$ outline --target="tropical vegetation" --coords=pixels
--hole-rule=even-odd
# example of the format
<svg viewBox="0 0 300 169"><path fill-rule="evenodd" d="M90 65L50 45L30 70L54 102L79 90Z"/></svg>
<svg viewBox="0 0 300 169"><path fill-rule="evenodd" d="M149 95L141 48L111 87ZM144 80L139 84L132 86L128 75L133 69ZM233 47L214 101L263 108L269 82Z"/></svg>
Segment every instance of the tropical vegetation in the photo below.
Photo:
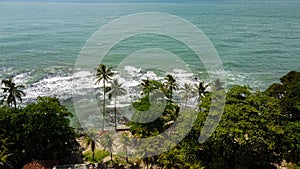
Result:
<svg viewBox="0 0 300 169"><path fill-rule="evenodd" d="M12 106L13 103L14 107L15 109L17 105L17 98L21 103L22 101L22 96L25 96L25 92L24 92L20 89L24 89L26 87L23 85L16 85L13 80L13 76L12 76L7 79L3 79L1 82L1 86L3 84L4 86L0 88L2 89L4 94L1 103L3 103L5 101L7 105L8 106ZM5 100L6 98L6 102Z"/></svg>
<svg viewBox="0 0 300 169"><path fill-rule="evenodd" d="M0 163L3 168L21 168L25 163L29 162L33 159L38 160L52 160L65 159L71 157L72 154L78 151L79 145L76 140L77 135L73 127L70 126L70 117L72 117L72 113L68 111L65 107L61 105L58 99L47 97L38 97L36 103L32 103L23 108L18 108L0 107L0 122L1 126L0 131L0 149L1 159Z"/></svg>
<svg viewBox="0 0 300 169"><path fill-rule="evenodd" d="M22 86L14 83L12 78L4 79L2 85L2 107L0 107L0 168L20 168L26 163L33 159L40 160L54 160L65 161L73 155L79 153L80 143L85 150L84 155L86 160L93 162L101 160L110 154L110 163L115 163L131 165L137 165L141 168L198 168L213 169L217 168L234 169L275 168L286 163L288 168L295 168L300 167L300 72L292 71L280 78L280 83L271 84L265 91L254 91L248 86L234 85L229 88L225 88L224 83L219 79L209 83L198 81L192 84L185 83L181 86L177 78L169 74L161 81L148 78L142 79L140 85L142 92L139 98L132 103L133 113L131 121L127 123L129 130L121 132L119 140L112 134L104 130L104 122L101 129L84 132L74 129L70 124L71 113L61 104L57 98L43 97L38 97L36 102L17 107L17 100L21 100L25 93L21 90ZM146 155L155 152L159 147L160 143L155 141L144 143L148 145L146 149L141 151L146 158L130 157L132 145L128 143L129 137L137 139L156 136L165 131L174 132L170 136L175 137L186 128L185 124L177 126L178 131L169 131L179 118L192 119L191 109L197 111L197 117L191 129L185 138L169 150L153 156ZM95 73L96 84L103 83L102 111L103 119L106 115L106 94L109 100L114 104L114 128L117 129L118 118L123 112L117 112L117 102L119 97L127 93L117 79L113 79L114 73L106 65L100 64ZM212 94L212 90L219 92L226 92L226 101L222 117L216 129L204 143L199 143L199 136L202 132L214 99L217 95ZM114 155L115 148L123 150L123 157ZM178 102L179 95L182 102ZM214 114L211 118L217 118ZM152 118L153 120L144 122Z"/></svg>
<svg viewBox="0 0 300 169"><path fill-rule="evenodd" d="M97 79L96 80L95 84L99 84L102 80L103 84L103 104L102 102L103 107L102 111L103 119L105 118L106 111L105 107L106 103L106 93L107 91L106 84L110 79L111 81L111 77L115 74L110 70L113 68L109 67L107 69L106 65L102 64L100 64L97 69L95 74ZM104 119L102 122L102 130L104 130Z"/></svg>

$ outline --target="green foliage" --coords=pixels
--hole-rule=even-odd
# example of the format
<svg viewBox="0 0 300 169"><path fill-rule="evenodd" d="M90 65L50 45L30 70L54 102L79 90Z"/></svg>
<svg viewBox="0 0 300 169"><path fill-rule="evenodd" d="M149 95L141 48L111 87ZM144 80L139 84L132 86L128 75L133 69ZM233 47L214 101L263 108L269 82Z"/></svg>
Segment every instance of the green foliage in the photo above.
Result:
<svg viewBox="0 0 300 169"><path fill-rule="evenodd" d="M105 157L109 156L109 152L108 152L104 150L95 150L94 155L94 160L93 157L93 153L90 149L89 151L87 151L83 154L84 158L85 161L94 162L101 162Z"/></svg>
<svg viewBox="0 0 300 169"><path fill-rule="evenodd" d="M184 155L180 150L175 147L167 152L163 153L164 154L159 155L158 163L162 165L164 169L179 168L185 168L184 165L185 164L184 159Z"/></svg>
<svg viewBox="0 0 300 169"><path fill-rule="evenodd" d="M281 109L281 114L286 117L283 121L282 119L282 124L284 128L285 133L283 141L281 148L281 153L285 159L289 162L295 163L300 165L300 134L299 136L300 130L300 76L300 72L292 71L286 75L280 78L281 84L277 83L271 85L266 91L268 95L279 100Z"/></svg>
<svg viewBox="0 0 300 169"><path fill-rule="evenodd" d="M223 82L219 79L217 79L214 81L213 82L211 85L214 90L223 90L224 89L223 86L225 82Z"/></svg>
<svg viewBox="0 0 300 169"><path fill-rule="evenodd" d="M298 168L300 162L300 72L292 71L280 79L281 83L272 84L265 92L253 92L249 87L235 85L226 94L227 98L223 116L214 133L203 143L198 142L199 135L207 131L202 131L211 107L218 106L213 104L223 91L223 82L217 80L210 86L218 91L214 94L205 90L208 86L201 82L193 87L185 83L183 97L185 104L185 109L180 108L173 100L173 91L179 89L176 81L171 75L167 75L164 84L158 81L146 79L142 80L143 96L133 104L135 111L132 117L133 121L129 122L131 134L137 138L156 136L168 129L177 121L184 119L193 122L191 110L186 106L188 98L197 93L200 104L198 116L195 124L185 139L167 152L152 157L146 155L155 153L161 144L157 138L145 143L144 149L139 150L141 155L148 158L141 159L147 167L157 165L163 168L217 168L232 169L273 168L272 164L278 164L285 160L289 163L289 168ZM9 106L13 104L15 108L0 107L0 168L20 168L23 164L32 160L49 160L65 158L71 155L79 146L76 140L77 135L70 125L70 119L72 115L56 98L44 97L39 97L36 103L32 103L23 108L16 108L16 99L20 99L25 94L20 90L22 86L15 85L11 77L9 79L2 81L4 94L1 99L1 105L5 100ZM84 159L93 162L99 162L110 154L112 162L112 152L114 144L112 135L106 134L98 140L96 132L92 131L84 134L83 142L92 149L84 153ZM108 88L104 85L110 80L114 73L104 65L99 65L96 73L97 83L103 82L104 88L103 109L105 113L105 92L116 99L120 95L126 94L123 88L114 80ZM176 131L171 131L170 138L176 138L191 124L179 123L176 127ZM125 134L120 140L123 146L125 158L128 164L128 151L129 147L128 138ZM149 123L139 123L134 121L148 119L154 117L158 117ZM104 150L96 150L97 144L101 144L108 152ZM164 103L164 98L158 97L162 93L169 99ZM213 122L217 117L214 113L211 117ZM179 110L183 111L182 115L178 118ZM163 148L167 149L169 143L165 143Z"/></svg>
<svg viewBox="0 0 300 169"><path fill-rule="evenodd" d="M4 87L0 88L3 90L4 94L4 96L0 102L2 105L6 98L6 102L7 106L12 106L12 103L16 109L16 103L17 98L21 103L22 101L22 96L25 96L25 93L20 89L24 89L26 87L23 85L16 85L13 80L13 76L12 76L7 79L3 79L1 82L1 86L3 83Z"/></svg>
<svg viewBox="0 0 300 169"><path fill-rule="evenodd" d="M299 166L295 164L287 164L287 169L300 169L300 166Z"/></svg>
<svg viewBox="0 0 300 169"><path fill-rule="evenodd" d="M211 105L216 97L218 97L223 88L223 83L219 80L215 81L211 86L218 91L213 95L205 90L207 86L202 83L195 86L196 91L201 93L201 101L197 120L187 137L172 149L158 156L149 157L142 160L148 165L155 163L165 168L199 168L204 167L208 169L213 168L237 169L248 168L274 168L273 164L279 164L285 159L294 166L299 165L300 135L299 111L300 105L300 73L293 71L281 78L282 84L274 84L269 87L266 92L253 92L249 87L234 85L226 94L226 104L222 118L215 132L202 144L198 143L198 138L202 130L207 119L210 108L217 105ZM147 137L159 134L169 127L176 120L178 120L178 112L181 108L173 102L169 99L163 113L154 121L146 123L129 122L130 130L134 136L141 137ZM146 111L155 108L149 101L149 94L132 104L138 111ZM167 94L170 94L170 89L165 86L159 89ZM150 147L155 147L154 143L149 143L149 148L145 152L155 149ZM184 115L184 119L190 119L188 110ZM186 85L184 94L190 91L190 86ZM177 130L184 130L185 126L177 126ZM213 121L218 117L213 115L210 117ZM147 86L151 86L148 78ZM179 134L177 132L174 137Z"/></svg>
<svg viewBox="0 0 300 169"><path fill-rule="evenodd" d="M96 160L95 159L94 157L96 148L99 144L99 138L100 140L98 133L93 130L91 130L89 131L84 133L84 135L82 139L83 143L87 149L89 146L92 152L92 160Z"/></svg>
<svg viewBox="0 0 300 169"><path fill-rule="evenodd" d="M11 151L10 149L9 151L9 146L13 144L12 143L8 143L7 140L9 139L0 139L0 168L7 169L13 168L13 164L16 162L12 152Z"/></svg>
<svg viewBox="0 0 300 169"><path fill-rule="evenodd" d="M110 81L108 80L111 80L111 77L115 74L110 70L113 68L109 67L107 68L105 64L100 64L97 69L96 72L95 77L96 75L96 83L94 84L99 84L102 80L103 84L103 104L102 102L103 106L102 115L103 119L104 119L106 111L105 107L106 105L106 100L105 102L107 89L106 87L106 83ZM104 130L104 120L101 121L103 121L102 124L102 130Z"/></svg>
<svg viewBox="0 0 300 169"><path fill-rule="evenodd" d="M139 85L141 86L143 91L143 95L147 95L145 96L149 95L149 93L153 91L158 89L162 90L163 88L163 84L161 82L154 80L152 80L148 78L146 79L142 79L142 83Z"/></svg>
<svg viewBox="0 0 300 169"><path fill-rule="evenodd" d="M119 96L121 96L126 95L127 91L123 88L120 86L122 86L122 82L120 85L117 79L112 79L114 80L110 82L111 91L109 92L110 96L114 98L114 116L115 130L117 130L117 109L116 102Z"/></svg>
<svg viewBox="0 0 300 169"><path fill-rule="evenodd" d="M123 156L125 156L126 162L129 163L128 154L128 148L130 145L130 141L127 133L123 133L125 134L122 134L120 141L120 142L122 145L122 147L124 152Z"/></svg>
<svg viewBox="0 0 300 169"><path fill-rule="evenodd" d="M145 111L149 110L150 107L149 96L150 95L146 96L137 101L133 103L132 104L135 109L141 111Z"/></svg>
<svg viewBox="0 0 300 169"><path fill-rule="evenodd" d="M205 90L207 89L209 85L204 85L204 82L200 82L202 81L198 82L198 84L194 84L194 89L193 87L194 93L195 91L198 95L198 101L200 101L203 97L204 99L205 94L206 94L209 92Z"/></svg>
<svg viewBox="0 0 300 169"><path fill-rule="evenodd" d="M77 149L77 143L75 139L76 135L74 129L70 126L70 122L69 117L72 117L72 113L68 112L66 108L59 103L58 99L54 98L44 97L39 97L37 103L30 104L23 109L23 113L19 115L21 115L22 120L15 119L18 123L23 125L24 131L23 145L24 144L26 155L34 159L58 159L69 155L69 153Z"/></svg>
<svg viewBox="0 0 300 169"><path fill-rule="evenodd" d="M43 160L59 159L70 156L72 152L77 150L79 145L76 141L76 134L74 130L70 125L69 119L72 115L64 106L60 105L58 99L46 97L39 97L37 103L32 103L22 109L0 108L0 120L1 126L0 139L7 139L7 143L11 143L9 149L17 161L14 165L16 168L23 164L32 160L32 159Z"/></svg>
<svg viewBox="0 0 300 169"><path fill-rule="evenodd" d="M185 102L184 106L186 109L187 103L189 98L193 97L194 93L193 88L191 84L185 83L183 87L180 89L182 90L179 94L183 95L182 96L182 100L186 101Z"/></svg>
<svg viewBox="0 0 300 169"><path fill-rule="evenodd" d="M172 100L173 96L173 91L178 89L179 88L175 78L171 75L168 74L165 78L165 83L164 83L166 91L165 93L168 99Z"/></svg>
<svg viewBox="0 0 300 169"><path fill-rule="evenodd" d="M210 102L210 95L201 103L202 110L199 114L196 124L188 137L189 139L182 142L183 146L191 161L198 159L203 162L203 165L207 168L226 168L230 169L239 168L249 168L250 166L254 168L267 168L271 163L275 163L281 160L279 153L278 139L283 137L284 133L284 129L279 125L282 118L278 101L269 97L263 93L259 92L254 93L249 90L249 88L242 86L235 86L227 92L227 100L224 113L222 119L213 135L204 143L200 144L194 141L190 141L191 139L196 140L199 135L208 113Z"/></svg>
<svg viewBox="0 0 300 169"><path fill-rule="evenodd" d="M153 136L164 131L166 129L164 126L166 123L176 119L179 109L176 105L169 103L166 105L159 102L156 103L151 105L151 110L149 111L142 111L148 109L148 105L150 108L150 104L147 98L149 96L145 96L147 97L141 99L141 100L132 104L136 106L136 110L138 110L138 111L134 113L132 119L135 120L128 123L128 124L133 135L140 137L144 137ZM146 123L138 123L136 119L142 120L145 119L154 118L152 117L157 117L156 119L150 122Z"/></svg>
<svg viewBox="0 0 300 169"><path fill-rule="evenodd" d="M284 158L289 162L295 163L296 164L300 166L300 121L296 121L298 122L289 122L285 127L286 134L284 136L284 141L282 146L283 148L282 153L284 153Z"/></svg>
<svg viewBox="0 0 300 169"><path fill-rule="evenodd" d="M101 138L101 144L104 148L104 150L109 150L110 155L111 159L111 161L113 161L112 157L113 153L112 155L113 150L113 146L114 146L112 135L109 133L102 135Z"/></svg>
<svg viewBox="0 0 300 169"><path fill-rule="evenodd" d="M132 103L135 111L132 117L133 121L129 122L128 124L130 127L130 131L135 135L139 137L147 137L151 135L156 135L153 133L159 133L163 131L164 131L164 127L163 127L167 120L163 117L170 113L166 111L167 108L171 109L171 102L167 102L161 100L165 98L160 98L159 94L157 99L156 96L152 96L152 92L151 94L145 96L136 102ZM152 119L155 117L156 119L150 122L146 123L139 123L135 121L147 121L148 119ZM153 99L151 105L150 102L149 98Z"/></svg>
<svg viewBox="0 0 300 169"><path fill-rule="evenodd" d="M271 96L279 99L280 100L280 104L283 110L282 113L286 115L292 121L299 121L300 119L300 72L292 71L286 75L281 78L280 77L281 84L276 83L272 85L267 89L267 93Z"/></svg>

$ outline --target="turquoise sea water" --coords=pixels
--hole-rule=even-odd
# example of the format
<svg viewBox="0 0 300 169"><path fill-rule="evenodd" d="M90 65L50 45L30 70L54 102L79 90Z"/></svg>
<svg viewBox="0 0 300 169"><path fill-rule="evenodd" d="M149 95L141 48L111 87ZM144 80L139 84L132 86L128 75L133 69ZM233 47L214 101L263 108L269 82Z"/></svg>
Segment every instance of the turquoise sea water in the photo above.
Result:
<svg viewBox="0 0 300 169"><path fill-rule="evenodd" d="M92 34L107 23L126 15L142 12L161 12L178 16L192 23L204 32L214 45L218 52L224 67L228 84L243 84L258 89L264 89L269 85L275 82L283 75L292 70L300 71L300 1L255 1L196 1L192 3L108 3L58 2L8 2L0 1L0 79L13 74L16 75L16 81L27 85L28 100L40 94L68 97L72 86L70 85L72 70L81 49ZM143 37L135 39L133 44L139 44L139 48L149 48L149 41ZM126 55L133 47L125 43L125 47L117 49L115 53ZM113 65L113 58L106 63ZM177 49L178 45L168 44L172 47ZM182 53L186 57L191 56L187 53Z"/></svg>

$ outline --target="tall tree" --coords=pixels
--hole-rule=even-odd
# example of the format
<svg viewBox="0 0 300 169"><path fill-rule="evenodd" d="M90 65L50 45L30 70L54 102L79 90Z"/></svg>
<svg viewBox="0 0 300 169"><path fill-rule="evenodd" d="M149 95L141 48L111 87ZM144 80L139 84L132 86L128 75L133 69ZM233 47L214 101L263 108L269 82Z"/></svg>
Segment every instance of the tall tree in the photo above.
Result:
<svg viewBox="0 0 300 169"><path fill-rule="evenodd" d="M172 75L168 74L164 79L166 80L165 83L165 85L168 91L167 93L169 94L167 95L170 100L172 100L173 96L173 91L177 89L178 89L178 83L177 85L176 80Z"/></svg>
<svg viewBox="0 0 300 169"><path fill-rule="evenodd" d="M197 93L198 97L198 102L200 102L200 101L208 91L205 90L207 89L209 85L205 85L204 82L199 81L198 84L194 84L194 88L193 88L196 93Z"/></svg>
<svg viewBox="0 0 300 169"><path fill-rule="evenodd" d="M143 94L149 95L151 88L151 84L149 79L147 76L147 79L142 79L142 83L140 84L142 88L143 92Z"/></svg>
<svg viewBox="0 0 300 169"><path fill-rule="evenodd" d="M13 82L13 78L12 76L7 79L2 80L1 84L5 85L2 87L3 91L8 94L8 96L6 102L8 106L11 106L13 103L15 108L16 108L16 99L20 100L21 103L22 101L22 96L25 96L25 92L24 92L20 89L24 89L26 87L23 85L17 85Z"/></svg>
<svg viewBox="0 0 300 169"><path fill-rule="evenodd" d="M299 121L300 119L300 101L299 103L300 97L300 72L292 71L285 75L281 78L280 77L281 84L277 83L272 84L266 91L268 95L279 99L283 111L282 113L288 117L292 121Z"/></svg>
<svg viewBox="0 0 300 169"><path fill-rule="evenodd" d="M279 79L281 83L275 83L270 86L266 91L268 95L279 100L279 103L282 110L281 113L286 118L281 122L284 122L285 131L284 140L282 143L282 149L281 153L284 157L287 162L291 162L300 165L300 107L300 72L295 71L291 71Z"/></svg>
<svg viewBox="0 0 300 169"><path fill-rule="evenodd" d="M99 84L102 80L103 84L103 111L102 116L103 114L102 126L102 130L104 130L104 126L105 112L105 105L106 89L106 81L107 83L111 79L114 74L111 70L113 68L109 67L107 68L105 64L100 64L97 69L96 72L96 83L94 84Z"/></svg>
<svg viewBox="0 0 300 169"><path fill-rule="evenodd" d="M143 94L149 97L150 92L152 92L154 90L161 89L159 90L164 91L163 88L163 84L160 82L156 80L153 80L148 78L146 79L142 79L142 83L140 84L141 88L142 86Z"/></svg>
<svg viewBox="0 0 300 169"><path fill-rule="evenodd" d="M239 168L267 168L272 166L272 164L280 162L282 159L280 156L279 148L282 141L281 139L284 135L284 129L280 124L282 120L282 116L280 113L280 109L278 101L261 92L252 93L248 87L242 86L235 86L227 92L226 103L222 117L214 133L208 138L206 142L202 144L196 143L195 148L190 151L190 145L187 146L187 151L197 157L196 159L202 161L205 168L222 168L226 169ZM192 130L187 138L189 142L196 140L200 133L207 117L211 101L211 96L210 94L205 97L201 103L204 108L198 115L198 118Z"/></svg>
<svg viewBox="0 0 300 169"><path fill-rule="evenodd" d="M183 91L179 92L183 95L183 99L185 100L185 107L187 106L187 102L190 96L191 98L193 95L193 88L191 84L187 83L185 83L183 87L180 89Z"/></svg>
<svg viewBox="0 0 300 169"><path fill-rule="evenodd" d="M214 90L223 90L224 88L223 89L224 81L223 83L220 79L216 79L214 82L213 80L212 87Z"/></svg>
<svg viewBox="0 0 300 169"><path fill-rule="evenodd" d="M125 133L121 135L121 137L120 141L123 146L125 154L125 158L127 163L130 163L128 157L128 148L130 145L130 141L127 133Z"/></svg>
<svg viewBox="0 0 300 169"><path fill-rule="evenodd" d="M94 155L96 148L99 143L99 137L98 133L93 130L91 130L85 133L84 134L83 138L83 142L86 148L90 147L90 148L92 152L92 160L95 161Z"/></svg>
<svg viewBox="0 0 300 169"><path fill-rule="evenodd" d="M110 82L111 91L110 92L111 95L114 99L114 109L115 130L117 129L117 115L116 102L119 96L127 95L125 94L127 93L125 89L120 86L122 86L122 82L120 85L117 79L112 79L114 80Z"/></svg>
<svg viewBox="0 0 300 169"><path fill-rule="evenodd" d="M104 148L104 150L108 149L110 151L110 155L111 161L113 161L112 156L113 151L113 147L115 144L113 143L113 139L110 133L106 133L108 134L105 134L101 136L102 138L101 143Z"/></svg>
<svg viewBox="0 0 300 169"><path fill-rule="evenodd" d="M8 153L14 153L8 159L14 167L12 168L21 168L26 163L32 161L32 159L39 160L55 160L65 158L69 158L72 154L72 153L77 151L79 146L76 140L77 135L73 127L70 126L70 118L72 117L72 113L59 103L58 99L46 97L38 97L36 103L27 104L24 108L17 109L11 108L0 108L0 140L7 138L7 143L0 142L0 154L1 154L3 147L1 149L1 144L4 144L7 149L9 150Z"/></svg>

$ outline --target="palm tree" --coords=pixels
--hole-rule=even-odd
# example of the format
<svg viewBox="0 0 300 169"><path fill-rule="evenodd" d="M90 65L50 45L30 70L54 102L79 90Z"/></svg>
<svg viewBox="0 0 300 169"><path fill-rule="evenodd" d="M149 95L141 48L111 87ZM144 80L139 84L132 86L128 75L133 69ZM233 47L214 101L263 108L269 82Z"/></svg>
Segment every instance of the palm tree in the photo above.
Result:
<svg viewBox="0 0 300 169"><path fill-rule="evenodd" d="M130 141L127 133L124 133L121 137L121 139L120 140L123 145L123 146L125 153L125 158L127 163L129 163L128 156L128 148L130 144L129 143Z"/></svg>
<svg viewBox="0 0 300 169"><path fill-rule="evenodd" d="M111 89L110 93L113 98L114 96L114 108L115 124L115 131L117 128L117 114L116 103L118 96L122 96L127 94L125 93L127 93L125 89L120 86L122 86L122 82L120 85L117 79L112 79L114 80L110 82L111 86L110 85Z"/></svg>
<svg viewBox="0 0 300 169"><path fill-rule="evenodd" d="M182 163L184 163L184 159L185 160L182 152L180 152L180 150L175 148L173 151L168 151L160 155L158 160L162 165L163 163L163 169L167 169L182 168L187 168L184 166L182 166Z"/></svg>
<svg viewBox="0 0 300 169"><path fill-rule="evenodd" d="M222 90L225 88L221 87L225 84L224 83L223 81L222 83L220 79L216 79L212 84L212 88L215 90Z"/></svg>
<svg viewBox="0 0 300 169"><path fill-rule="evenodd" d="M108 82L114 74L111 70L112 69L111 67L107 68L105 64L100 64L97 69L96 72L96 83L94 84L99 84L102 80L103 82L103 113L102 130L104 130L104 124L105 108L105 103L106 87L106 82Z"/></svg>
<svg viewBox="0 0 300 169"><path fill-rule="evenodd" d="M16 162L13 156L15 155L9 150L7 146L10 145L14 144L12 143L7 143L8 138L7 138L3 140L0 140L0 168L5 168L9 169L10 168L14 168L13 165Z"/></svg>
<svg viewBox="0 0 300 169"><path fill-rule="evenodd" d="M12 76L7 79L2 80L1 84L2 84L5 86L1 88L4 90L4 93L8 93L8 96L6 102L8 106L12 106L11 105L13 102L15 109L16 107L16 99L20 100L21 103L22 101L22 96L24 96L26 95L20 88L24 89L26 87L23 85L17 85L13 82L13 78Z"/></svg>
<svg viewBox="0 0 300 169"><path fill-rule="evenodd" d="M169 99L172 100L173 91L177 89L178 89L178 84L176 82L175 78L171 75L168 74L165 78L166 82L165 83L166 88L168 89L169 95Z"/></svg>
<svg viewBox="0 0 300 169"><path fill-rule="evenodd" d="M188 98L192 96L193 94L193 88L191 84L187 83L186 82L182 88L181 87L182 91L180 92L183 96L184 101L185 99L185 108L187 105Z"/></svg>
<svg viewBox="0 0 300 169"><path fill-rule="evenodd" d="M6 96L5 95L1 95L0 104L1 105L4 103L6 98L5 99Z"/></svg>
<svg viewBox="0 0 300 169"><path fill-rule="evenodd" d="M101 141L103 148L104 146L104 150L106 150L106 148L108 148L110 152L110 157L112 162L113 161L112 158L113 144L114 146L113 139L110 133L108 133L102 136L103 138L102 143Z"/></svg>
<svg viewBox="0 0 300 169"><path fill-rule="evenodd" d="M92 160L95 161L94 155L96 147L98 146L99 142L99 137L98 132L97 134L94 130L90 130L90 131L84 133L83 140L82 140L84 145L85 145L86 148L90 147L90 148L92 152Z"/></svg>
<svg viewBox="0 0 300 169"><path fill-rule="evenodd" d="M147 94L146 96L149 96L149 93L153 91L154 90L161 89L159 90L164 91L164 87L162 83L156 80L152 80L148 78L146 79L142 79L142 83L139 85L141 86L143 90L143 94Z"/></svg>
<svg viewBox="0 0 300 169"><path fill-rule="evenodd" d="M194 91L197 92L198 96L198 101L199 101L203 98L206 93L208 93L208 91L206 91L206 90L209 85L205 85L203 84L205 83L200 81L199 83L194 85Z"/></svg>
<svg viewBox="0 0 300 169"><path fill-rule="evenodd" d="M148 79L142 79L142 83L140 84L142 88L143 92L143 94L145 94L149 95L151 88L150 90L151 86L150 81L148 77L146 78Z"/></svg>
<svg viewBox="0 0 300 169"><path fill-rule="evenodd" d="M178 105L171 105L173 106L168 106L170 107L166 108L165 113L167 113L163 116L164 122L165 120L163 127L164 129L168 129L169 128L173 125L177 118L179 114L180 109ZM172 132L170 129L169 132Z"/></svg>

